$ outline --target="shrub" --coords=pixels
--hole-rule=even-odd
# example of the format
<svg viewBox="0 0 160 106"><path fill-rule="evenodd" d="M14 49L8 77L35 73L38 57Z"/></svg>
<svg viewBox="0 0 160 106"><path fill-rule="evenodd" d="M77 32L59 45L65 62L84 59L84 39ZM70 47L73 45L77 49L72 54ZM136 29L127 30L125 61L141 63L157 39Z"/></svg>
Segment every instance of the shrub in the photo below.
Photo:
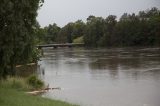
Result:
<svg viewBox="0 0 160 106"><path fill-rule="evenodd" d="M39 78L35 75L31 75L27 80L27 83L30 84L28 85L32 87L32 89L39 89L43 87L44 86L44 82L42 80L38 79Z"/></svg>

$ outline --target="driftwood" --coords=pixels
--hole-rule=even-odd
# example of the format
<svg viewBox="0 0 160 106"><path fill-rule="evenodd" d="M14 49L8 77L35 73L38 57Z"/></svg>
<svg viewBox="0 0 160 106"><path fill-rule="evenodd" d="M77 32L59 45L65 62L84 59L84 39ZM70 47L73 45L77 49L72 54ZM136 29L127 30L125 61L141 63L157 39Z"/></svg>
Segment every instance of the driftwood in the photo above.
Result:
<svg viewBox="0 0 160 106"><path fill-rule="evenodd" d="M33 95L37 95L45 93L50 90L54 90L55 89L60 90L62 89L58 87L56 88L46 88L39 90L32 91L30 92L25 92L28 94Z"/></svg>
<svg viewBox="0 0 160 106"><path fill-rule="evenodd" d="M47 92L46 90L40 90L36 91L26 92L28 94L33 95L37 95Z"/></svg>

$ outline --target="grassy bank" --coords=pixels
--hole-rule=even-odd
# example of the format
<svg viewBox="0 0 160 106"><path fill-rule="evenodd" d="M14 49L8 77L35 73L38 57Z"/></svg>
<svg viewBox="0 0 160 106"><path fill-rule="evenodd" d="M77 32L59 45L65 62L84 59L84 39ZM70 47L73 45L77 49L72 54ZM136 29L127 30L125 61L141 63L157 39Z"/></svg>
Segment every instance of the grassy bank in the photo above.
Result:
<svg viewBox="0 0 160 106"><path fill-rule="evenodd" d="M75 106L77 105L73 105L65 102L55 100L51 100L46 98L43 98L39 96L32 96L25 93L26 89L27 90L26 86L27 87L24 83L23 79L19 80L18 78L18 80L12 79L13 80L1 81L0 84L0 106Z"/></svg>

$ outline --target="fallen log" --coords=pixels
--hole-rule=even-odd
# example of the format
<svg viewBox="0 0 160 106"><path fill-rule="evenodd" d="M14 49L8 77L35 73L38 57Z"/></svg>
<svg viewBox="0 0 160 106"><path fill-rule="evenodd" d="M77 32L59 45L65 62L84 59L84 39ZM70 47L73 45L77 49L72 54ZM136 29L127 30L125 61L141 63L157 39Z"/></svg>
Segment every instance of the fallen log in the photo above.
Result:
<svg viewBox="0 0 160 106"><path fill-rule="evenodd" d="M39 95L43 93L45 93L50 90L55 90L53 89L61 90L61 88L59 87L55 88L46 88L41 90L37 90L29 92L25 92L28 94L33 95Z"/></svg>
<svg viewBox="0 0 160 106"><path fill-rule="evenodd" d="M32 95L37 95L47 92L46 90L38 90L40 91L35 91L27 92L25 93Z"/></svg>

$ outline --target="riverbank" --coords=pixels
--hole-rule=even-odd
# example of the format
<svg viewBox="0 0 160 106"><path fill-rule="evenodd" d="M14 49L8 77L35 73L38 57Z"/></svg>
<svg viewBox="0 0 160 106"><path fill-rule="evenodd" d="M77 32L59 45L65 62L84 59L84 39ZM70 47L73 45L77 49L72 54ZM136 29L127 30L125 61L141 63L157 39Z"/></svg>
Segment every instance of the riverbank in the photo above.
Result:
<svg viewBox="0 0 160 106"><path fill-rule="evenodd" d="M38 96L32 96L28 94L26 94L24 88L22 89L23 88L18 88L19 85L16 82L14 86L9 84L12 84L7 82L3 83L5 82L0 82L0 106L76 106L78 105L73 105L68 103L56 100L52 100Z"/></svg>

